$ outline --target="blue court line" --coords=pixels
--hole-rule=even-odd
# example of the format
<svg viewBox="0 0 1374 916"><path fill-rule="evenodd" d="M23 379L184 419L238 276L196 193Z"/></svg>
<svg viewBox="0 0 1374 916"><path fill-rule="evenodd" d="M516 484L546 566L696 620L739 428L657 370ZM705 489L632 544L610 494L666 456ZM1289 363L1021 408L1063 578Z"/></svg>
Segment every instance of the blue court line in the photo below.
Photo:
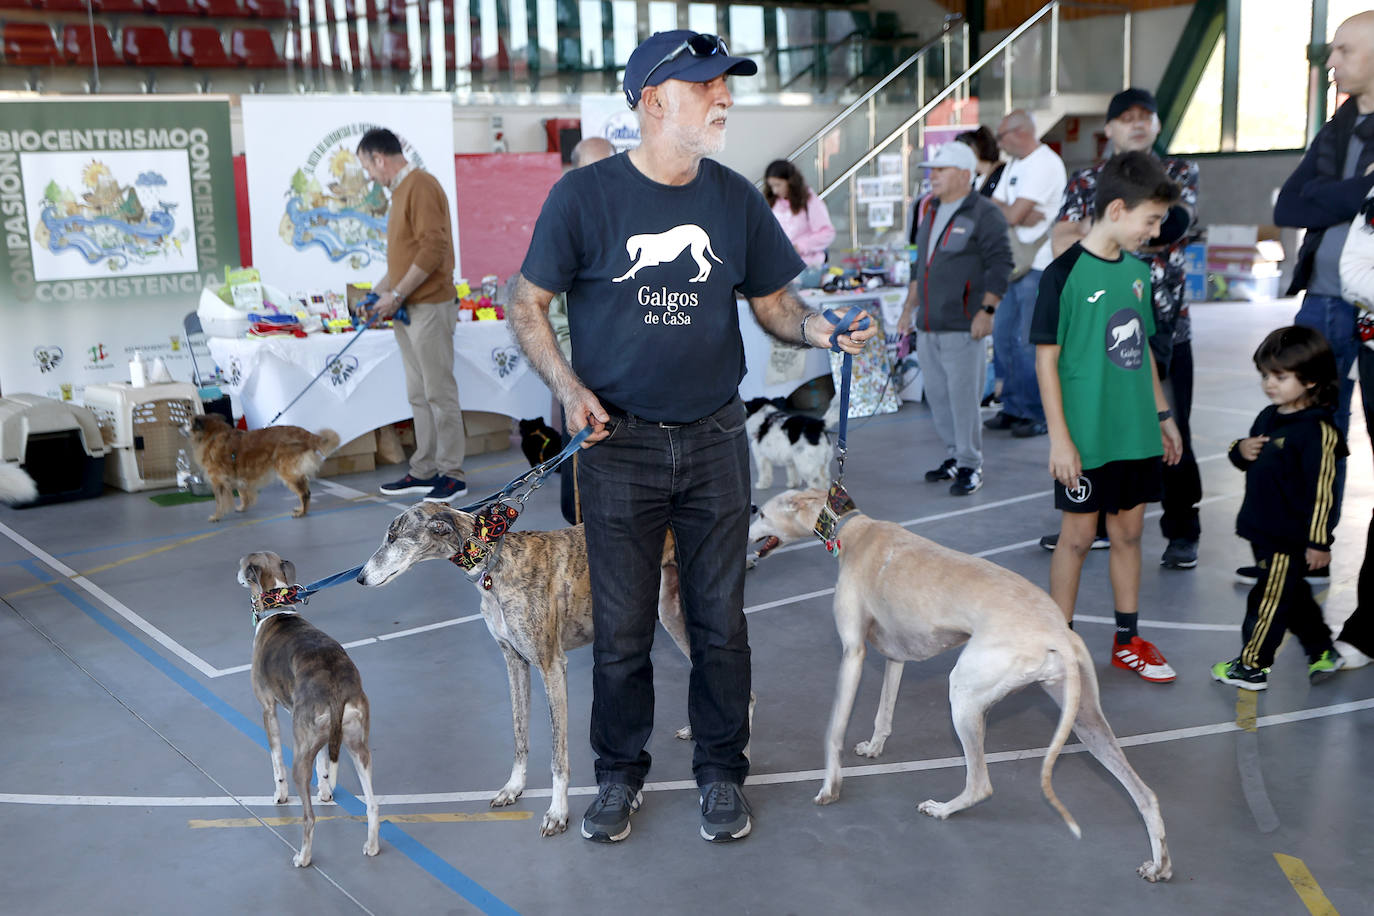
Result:
<svg viewBox="0 0 1374 916"><path fill-rule="evenodd" d="M92 620L195 698L266 751L270 748L265 734L261 727L131 634L64 582L53 579L35 560L26 560L21 564L37 577L44 581ZM484 913L494 916L519 916L518 912L437 855L394 823L382 822L379 835L449 889L462 896ZM335 802L352 815L366 815L365 804L345 788L335 787ZM291 767L291 752L283 747L283 756L287 769Z"/></svg>
<svg viewBox="0 0 1374 916"><path fill-rule="evenodd" d="M52 554L56 558L62 559L75 556L163 542L180 540L217 531L226 531L235 526L226 527L217 525L196 530L152 537ZM322 516L365 508L370 504L361 502L355 505L349 505L311 512L312 516ZM282 517L263 521L257 524L262 525L297 521L287 515ZM28 561L21 559L0 563L0 566L21 565Z"/></svg>

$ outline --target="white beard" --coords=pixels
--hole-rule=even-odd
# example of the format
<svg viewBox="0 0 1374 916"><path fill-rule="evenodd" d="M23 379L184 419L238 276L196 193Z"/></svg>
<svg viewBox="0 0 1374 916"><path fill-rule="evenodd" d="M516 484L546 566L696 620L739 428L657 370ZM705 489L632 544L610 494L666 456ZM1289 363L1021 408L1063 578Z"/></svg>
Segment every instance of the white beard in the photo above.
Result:
<svg viewBox="0 0 1374 916"><path fill-rule="evenodd" d="M711 124L726 111L723 107L711 109L703 123L698 125L686 125L678 123L677 118L681 108L681 102L676 93L670 93L667 102L666 116L664 120L664 135L684 152L697 157L711 156L720 153L724 149L726 137L725 128L715 129Z"/></svg>

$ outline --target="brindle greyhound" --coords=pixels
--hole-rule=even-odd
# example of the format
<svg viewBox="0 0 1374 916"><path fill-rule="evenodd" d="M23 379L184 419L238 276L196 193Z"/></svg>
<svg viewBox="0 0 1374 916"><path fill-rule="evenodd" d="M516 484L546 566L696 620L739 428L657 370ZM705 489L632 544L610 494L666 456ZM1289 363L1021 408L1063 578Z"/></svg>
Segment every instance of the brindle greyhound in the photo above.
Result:
<svg viewBox="0 0 1374 916"><path fill-rule="evenodd" d="M567 736L566 650L586 645L593 639L592 603L584 528L579 525L553 531L510 531L504 535L497 559L488 569L479 566L467 574L481 595L481 612L489 631L504 653L511 697L515 753L510 779L491 800L492 808L511 804L523 793L526 783L531 664L538 668L549 700L552 738L552 799L541 825L541 835L553 836L567 829L569 766ZM473 534L476 516L439 503L422 502L401 514L390 524L384 541L357 576L360 584L379 587L423 560L454 558ZM663 550L658 617L680 650L691 659L680 602L674 539L669 531ZM677 732L679 738L691 738L689 727ZM490 588L483 587L483 576L489 576Z"/></svg>
<svg viewBox="0 0 1374 916"><path fill-rule="evenodd" d="M966 787L947 803L928 799L917 806L920 812L942 820L992 795L984 753L986 710L1012 692L1037 682L1063 709L1041 770L1041 790L1077 837L1080 828L1052 792L1051 770L1072 729L1095 758L1121 782L1135 803L1147 829L1153 856L1138 868L1138 875L1151 882L1170 879L1172 869L1157 797L1131 767L1102 712L1093 662L1081 638L1068 628L1056 603L1043 591L1020 576L987 561L950 550L893 524L855 513L846 517L839 535L838 572L833 611L843 653L827 737L825 780L814 802L826 805L838 799L841 783L840 750L860 679L867 643L888 659L872 738L854 747L859 756L878 757L890 732L904 661L922 661L948 649L965 646L948 680L952 718L967 761ZM827 496L823 490L787 491L768 500L750 526L750 540L761 542L759 557L786 542L808 537Z"/></svg>
<svg viewBox="0 0 1374 916"><path fill-rule="evenodd" d="M262 707L275 783L275 803L285 804L288 793L276 707L279 703L292 713L294 758L292 772L303 809L303 842L293 861L298 868L310 865L315 821L309 786L311 760L315 760L321 802L331 801L337 778L340 745L346 746L360 780L366 802L368 829L363 854L374 857L378 852L379 813L372 789L369 737L369 704L356 668L340 644L310 624L291 607L263 609L262 592L291 585L295 577L294 565L271 552L254 552L240 559L239 582L251 590L256 626L251 671L252 688Z"/></svg>

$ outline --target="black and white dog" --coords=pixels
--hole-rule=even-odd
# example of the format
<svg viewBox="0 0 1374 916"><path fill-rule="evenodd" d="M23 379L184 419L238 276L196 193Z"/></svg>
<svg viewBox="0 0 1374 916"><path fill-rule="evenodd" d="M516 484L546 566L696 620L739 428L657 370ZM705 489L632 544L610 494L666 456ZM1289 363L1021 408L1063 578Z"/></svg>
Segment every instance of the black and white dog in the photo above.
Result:
<svg viewBox="0 0 1374 916"><path fill-rule="evenodd" d="M828 485L832 444L822 419L787 412L784 399L768 399L760 397L746 401L747 418L746 425L750 447L757 469L757 486L761 489L772 488L773 464L785 466L788 487L806 486L825 489Z"/></svg>

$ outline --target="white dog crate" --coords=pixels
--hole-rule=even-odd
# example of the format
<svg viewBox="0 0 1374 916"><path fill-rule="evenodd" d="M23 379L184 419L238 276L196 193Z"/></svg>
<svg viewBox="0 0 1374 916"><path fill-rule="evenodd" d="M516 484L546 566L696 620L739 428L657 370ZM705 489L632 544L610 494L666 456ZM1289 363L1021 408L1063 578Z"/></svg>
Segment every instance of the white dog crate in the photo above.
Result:
<svg viewBox="0 0 1374 916"><path fill-rule="evenodd" d="M102 477L107 451L95 416L91 411L81 406L31 394L16 394L0 399L0 462L20 462L38 487L39 497L27 506L99 496L103 491Z"/></svg>
<svg viewBox="0 0 1374 916"><path fill-rule="evenodd" d="M151 384L136 388L125 382L87 385L83 395L86 406L95 413L106 441L112 450L105 467L105 482L128 492L176 486L176 460L179 450L191 448L190 440L182 433L193 416L203 412L198 390L194 385L182 382Z"/></svg>

